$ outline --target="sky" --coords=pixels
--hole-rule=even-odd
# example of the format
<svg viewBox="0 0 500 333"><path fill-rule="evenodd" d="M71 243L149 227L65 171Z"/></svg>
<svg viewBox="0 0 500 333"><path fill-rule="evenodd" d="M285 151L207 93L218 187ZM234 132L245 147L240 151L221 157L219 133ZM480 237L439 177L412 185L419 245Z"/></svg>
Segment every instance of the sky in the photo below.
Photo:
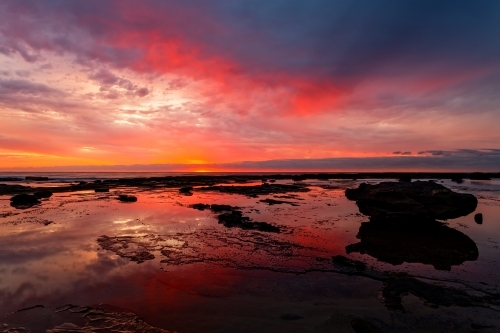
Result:
<svg viewBox="0 0 500 333"><path fill-rule="evenodd" d="M207 171L272 169L277 170L432 169L497 170L500 163L500 1L413 1L275 0L271 1L231 0L110 1L6 0L0 2L0 170L17 170L35 168L57 168L131 166Z"/></svg>

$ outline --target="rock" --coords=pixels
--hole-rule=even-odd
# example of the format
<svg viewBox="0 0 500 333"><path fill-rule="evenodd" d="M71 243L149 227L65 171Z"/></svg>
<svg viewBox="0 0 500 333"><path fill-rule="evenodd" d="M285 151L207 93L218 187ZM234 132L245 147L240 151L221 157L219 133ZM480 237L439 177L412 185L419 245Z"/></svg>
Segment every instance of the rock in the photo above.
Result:
<svg viewBox="0 0 500 333"><path fill-rule="evenodd" d="M351 320L351 326L355 332L356 333L382 333L382 330L377 326L365 320L358 318Z"/></svg>
<svg viewBox="0 0 500 333"><path fill-rule="evenodd" d="M370 216L370 221L375 221L398 220L403 222L414 221L422 222L425 221L433 221L436 219L451 219L470 214L477 208L477 200L475 196L471 194L463 194L454 192L442 185L426 181L416 181L411 183L401 182L384 182L374 185L363 183L356 189L347 189L345 193L346 197L350 200L355 200L359 208L361 213Z"/></svg>
<svg viewBox="0 0 500 333"><path fill-rule="evenodd" d="M299 206L299 204L294 202L279 200L271 199L267 198L269 199L260 200L260 202L266 203L269 205L284 204L288 204L294 206Z"/></svg>
<svg viewBox="0 0 500 333"><path fill-rule="evenodd" d="M179 188L179 193L187 195L192 195L192 193L193 187L191 186L187 186Z"/></svg>
<svg viewBox="0 0 500 333"><path fill-rule="evenodd" d="M237 210L240 208L238 207L228 205L220 204L212 204L211 206L210 204L210 209L214 212L231 211Z"/></svg>
<svg viewBox="0 0 500 333"><path fill-rule="evenodd" d="M363 262L355 260L350 259L341 255L337 255L332 257L332 261L334 265L335 268L341 271L346 272L361 272L365 270L366 270L366 266Z"/></svg>
<svg viewBox="0 0 500 333"><path fill-rule="evenodd" d="M279 233L280 229L277 227L265 222L257 222L251 221L249 217L243 216L241 211L234 210L230 212L228 212L218 215L218 221L226 227L231 228L235 227L248 230L257 230L265 232L274 232Z"/></svg>
<svg viewBox="0 0 500 333"><path fill-rule="evenodd" d="M412 181L412 178L409 176L401 176L403 177L399 178L399 182L408 182L408 183Z"/></svg>
<svg viewBox="0 0 500 333"><path fill-rule="evenodd" d="M424 300L426 305L435 308L442 306L448 307L453 305L463 307L477 306L480 307L489 307L487 304L488 298L470 295L464 291L454 288L435 285L424 282L411 277L403 277L401 278L391 278L385 281L382 291L382 296L386 307L390 310L406 311L405 310L400 299L405 295L412 294Z"/></svg>
<svg viewBox="0 0 500 333"><path fill-rule="evenodd" d="M14 196L9 200L11 201L10 205L15 208L18 209L26 209L32 207L41 203L35 195L25 194L19 194Z"/></svg>
<svg viewBox="0 0 500 333"><path fill-rule="evenodd" d="M123 194L118 196L118 200L122 202L135 202L137 201L137 197L132 195L129 195Z"/></svg>
<svg viewBox="0 0 500 333"><path fill-rule="evenodd" d="M25 180L36 181L46 181L50 179L48 177L36 176L27 176L26 175Z"/></svg>
<svg viewBox="0 0 500 333"><path fill-rule="evenodd" d="M451 181L456 183L459 184L463 183L463 179L458 177L454 178L452 178Z"/></svg>
<svg viewBox="0 0 500 333"><path fill-rule="evenodd" d="M471 328L477 330L481 329L485 329L494 328L494 326L492 325L484 325L473 323L471 323Z"/></svg>
<svg viewBox="0 0 500 333"><path fill-rule="evenodd" d="M209 209L210 207L210 205L209 204L197 203L198 204L194 204L189 207L196 209L197 209L201 211L206 210L204 209Z"/></svg>
<svg viewBox="0 0 500 333"><path fill-rule="evenodd" d="M476 215L475 213L474 220L477 224L482 224L483 222L483 217L482 213L477 213Z"/></svg>
<svg viewBox="0 0 500 333"><path fill-rule="evenodd" d="M240 186L236 185L226 186L221 185L219 186L212 186L200 187L199 190L204 191L218 191L224 193L245 195L251 197L256 197L260 195L264 195L284 193L293 192L307 192L311 190L302 185L273 184L268 183L264 183L260 185L246 186Z"/></svg>
<svg viewBox="0 0 500 333"><path fill-rule="evenodd" d="M0 177L0 181L20 181L24 180L22 178L14 177Z"/></svg>
<svg viewBox="0 0 500 333"><path fill-rule="evenodd" d="M109 188L96 188L93 190L97 193L105 192L109 192Z"/></svg>
<svg viewBox="0 0 500 333"><path fill-rule="evenodd" d="M346 246L346 253L356 252L369 255L380 261L399 266L405 262L412 263L430 264L439 270L450 270L452 265L459 265L467 261L474 261L478 259L478 248L474 241L460 231L450 228L439 222L421 224L383 223L366 222L361 224L357 237L361 242Z"/></svg>
<svg viewBox="0 0 500 333"><path fill-rule="evenodd" d="M39 199L44 198L49 198L54 194L51 191L47 190L41 190L33 193L34 196Z"/></svg>
<svg viewBox="0 0 500 333"><path fill-rule="evenodd" d="M281 317L281 319L289 321L298 320L303 319L303 317L295 314L283 314Z"/></svg>
<svg viewBox="0 0 500 333"><path fill-rule="evenodd" d="M472 180L491 180L491 178L487 175L483 173L477 172L475 173L471 173L469 178Z"/></svg>

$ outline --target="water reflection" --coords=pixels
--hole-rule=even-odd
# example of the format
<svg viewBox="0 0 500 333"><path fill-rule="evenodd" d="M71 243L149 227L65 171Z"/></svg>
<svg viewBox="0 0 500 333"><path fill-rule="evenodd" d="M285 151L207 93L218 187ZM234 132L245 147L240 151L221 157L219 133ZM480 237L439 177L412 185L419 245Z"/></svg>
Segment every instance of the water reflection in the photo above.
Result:
<svg viewBox="0 0 500 333"><path fill-rule="evenodd" d="M439 270L451 270L452 265L459 265L467 261L473 261L478 259L478 249L476 244L473 240L463 233L438 222L406 225L402 222L396 223L386 223L364 222L359 229L357 237L361 242L346 246L346 253L357 252L363 254L367 254L381 261L395 265L400 265L406 262L428 264Z"/></svg>
<svg viewBox="0 0 500 333"><path fill-rule="evenodd" d="M183 196L173 190L138 191L132 188L126 191L138 197L137 203L120 203L115 192L101 194L90 192L56 194L40 205L24 210L16 210L9 206L9 198L0 196L0 312L4 313L39 304L56 307L69 303L83 305L104 303L129 309L152 325L181 332L222 332L227 331L298 332L311 331L313 327L326 327L335 332L331 314L345 313L382 318L387 315L384 305L375 297L382 287L380 282L358 277L341 276L332 272L332 255L345 255L346 246L359 242L349 248L350 256L383 270L391 270L395 262L408 272L443 278L460 278L470 282L476 279L493 286L498 280L498 246L500 209L497 192L489 191L481 197L479 209L485 216L485 223L479 226L470 216L424 230L389 230L364 222L366 218L360 215L355 204L344 197L344 188L354 186L353 182L318 182L309 186L311 191L297 194L293 201L299 205L269 205L260 199L285 199L272 195L251 198L237 194L193 191L193 196ZM281 233L264 233L257 230L228 229L217 223L217 213L192 209L190 205L198 203L239 206L244 215L254 220L284 226ZM152 254L139 264L130 260L136 250ZM108 249L103 249L98 241L103 235L112 240ZM283 317L302 317L296 320L284 320ZM467 192L468 183L459 185ZM426 270L416 263L428 264Z"/></svg>

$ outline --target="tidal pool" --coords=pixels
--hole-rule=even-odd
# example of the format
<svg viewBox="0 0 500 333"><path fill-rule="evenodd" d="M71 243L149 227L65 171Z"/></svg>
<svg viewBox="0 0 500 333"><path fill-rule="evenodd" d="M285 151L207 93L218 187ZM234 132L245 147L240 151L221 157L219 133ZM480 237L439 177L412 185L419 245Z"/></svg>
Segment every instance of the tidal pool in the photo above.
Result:
<svg viewBox="0 0 500 333"><path fill-rule="evenodd" d="M456 183L445 181L441 183L454 191L475 194L479 201L476 211L483 214L484 224L476 224L473 214L445 222L444 229L428 235L386 234L363 227L369 218L360 214L355 202L347 200L344 194L346 188L358 186L361 182L378 183L377 179L367 180L309 180L302 182L309 191L250 196L194 188L191 195L183 195L176 189L143 189L135 187L112 189L107 193L84 191L57 193L30 209L16 209L10 206L10 196L0 196L0 326L0 332L103 332L143 331L148 332L365 332L366 327L383 332L469 332L476 329L486 332L500 331L500 307L498 303L500 268L499 256L500 226L500 182L496 180ZM382 291L388 280L384 277L398 274L479 297L486 302L479 304L434 304L420 294L401 295L402 312L388 308ZM251 221L268 223L279 228L279 233L225 226L218 222L218 212L193 208L193 204L226 204L236 208ZM440 248L457 238L468 238L477 248L477 255L463 254L461 248L443 258L436 258L436 251L425 252L419 246ZM338 255L364 262L368 273L339 269L331 260ZM136 195L138 202L124 203L116 199L118 194ZM394 256L378 251L381 245L393 246ZM277 184L294 184L294 181L278 180ZM262 184L256 182L244 184L249 186Z"/></svg>

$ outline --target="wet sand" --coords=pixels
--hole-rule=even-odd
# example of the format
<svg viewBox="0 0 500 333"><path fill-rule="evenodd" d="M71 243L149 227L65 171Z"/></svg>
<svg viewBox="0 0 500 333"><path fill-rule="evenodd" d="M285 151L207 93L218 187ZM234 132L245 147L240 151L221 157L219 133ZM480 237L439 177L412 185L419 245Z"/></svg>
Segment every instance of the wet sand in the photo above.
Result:
<svg viewBox="0 0 500 333"><path fill-rule="evenodd" d="M345 189L358 186L362 182L377 184L381 179L358 180L348 179L277 179L263 190L261 179L225 179L221 183L196 180L187 183L179 181L177 186L156 186L108 182L110 192L97 192L89 185L52 184L54 195L27 209L10 207L10 195L0 195L0 323L6 333L22 326L33 331L68 331L71 323L73 331L99 331L98 322L107 323L118 332L126 327L131 331L229 332L360 332L371 324L382 332L468 332L473 331L494 332L500 328L498 296L499 290L500 265L498 261L500 234L500 182L496 180L465 180L460 184L446 179L442 184L457 192L474 194L480 200L476 211L484 215L484 224L475 223L473 214L444 222L453 237L469 237L478 248L478 256L458 255L444 265L434 265L433 258L417 257L418 240L401 261L385 260L374 251L347 251L351 245L365 241L360 229L369 219L360 213L356 204L345 197ZM478 302L432 305L424 292L411 290L401 295L402 310L391 309L384 298L390 278L403 276L465 294ZM196 204L214 204L235 206L248 221L266 223L278 228L280 232L268 232L257 229L225 226L218 217L222 212L192 208ZM366 271L333 265L332 256L342 256L365 263ZM121 194L137 196L137 202L121 202L116 198ZM254 187L263 193L234 190L243 186ZM193 186L191 191L179 193L180 185ZM232 190L222 190L217 186L233 186ZM283 185L288 189L280 192L277 188ZM64 186L65 190L58 191L56 186ZM36 186L45 187L43 180Z"/></svg>

